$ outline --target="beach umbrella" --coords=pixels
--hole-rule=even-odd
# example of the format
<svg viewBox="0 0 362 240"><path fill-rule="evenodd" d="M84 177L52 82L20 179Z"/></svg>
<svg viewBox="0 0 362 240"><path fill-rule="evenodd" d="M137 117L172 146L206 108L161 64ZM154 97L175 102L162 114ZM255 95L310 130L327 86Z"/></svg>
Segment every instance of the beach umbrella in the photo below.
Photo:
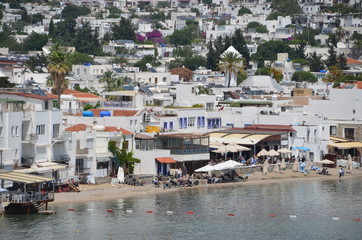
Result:
<svg viewBox="0 0 362 240"><path fill-rule="evenodd" d="M200 168L195 170L195 172L208 172L213 170L213 166L211 165L207 165L205 166L204 166Z"/></svg>
<svg viewBox="0 0 362 240"><path fill-rule="evenodd" d="M298 172L299 170L299 164L298 159L299 158L295 159L295 161L293 165L292 169L294 172Z"/></svg>
<svg viewBox="0 0 362 240"><path fill-rule="evenodd" d="M323 164L334 164L334 162L328 159L325 159L320 162Z"/></svg>
<svg viewBox="0 0 362 240"><path fill-rule="evenodd" d="M353 167L352 158L350 154L348 154L348 160L347 169L353 170L352 169Z"/></svg>
<svg viewBox="0 0 362 240"><path fill-rule="evenodd" d="M224 162L214 165L212 170L220 170L218 171L225 170L234 169L236 167L242 166L242 164L233 160L229 160L225 162Z"/></svg>
<svg viewBox="0 0 362 240"><path fill-rule="evenodd" d="M258 157L263 156L267 156L268 155L268 151L267 151L264 149L262 149L257 155Z"/></svg>
<svg viewBox="0 0 362 240"><path fill-rule="evenodd" d="M281 167L280 165L281 169L286 169L286 167L285 158L282 158Z"/></svg>
<svg viewBox="0 0 362 240"><path fill-rule="evenodd" d="M269 164L268 159L264 161L263 169L263 173L265 176L268 172Z"/></svg>
<svg viewBox="0 0 362 240"><path fill-rule="evenodd" d="M215 142L210 142L210 144L208 145L213 146L225 146L223 144L217 141L213 141Z"/></svg>
<svg viewBox="0 0 362 240"><path fill-rule="evenodd" d="M280 163L280 160L278 160L274 167L274 172L279 173L280 171L279 167Z"/></svg>
<svg viewBox="0 0 362 240"><path fill-rule="evenodd" d="M286 148L281 148L283 149L278 149L277 152L282 153L292 153L292 151L290 149Z"/></svg>
<svg viewBox="0 0 362 240"><path fill-rule="evenodd" d="M279 156L279 153L273 149L268 152L268 156Z"/></svg>

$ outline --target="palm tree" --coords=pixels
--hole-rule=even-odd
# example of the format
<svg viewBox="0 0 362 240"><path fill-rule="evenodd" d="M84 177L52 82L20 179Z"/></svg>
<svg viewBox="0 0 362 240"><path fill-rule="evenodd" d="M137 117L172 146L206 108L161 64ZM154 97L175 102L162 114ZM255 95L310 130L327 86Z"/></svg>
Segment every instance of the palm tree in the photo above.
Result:
<svg viewBox="0 0 362 240"><path fill-rule="evenodd" d="M220 59L220 63L218 65L219 70L225 73L225 75L228 74L229 76L227 87L230 87L231 79L231 78L234 73L236 77L239 72L243 72L243 58L238 54L234 52L225 52Z"/></svg>
<svg viewBox="0 0 362 240"><path fill-rule="evenodd" d="M115 77L112 70L109 70L105 72L99 82L104 83L106 83L105 91L109 92L110 91L117 91L122 89L124 84L126 83L125 78L119 77Z"/></svg>
<svg viewBox="0 0 362 240"><path fill-rule="evenodd" d="M68 53L57 44L52 47L51 52L48 57L48 61L49 61L47 68L50 74L53 84L53 93L57 94L58 98L58 108L60 108L60 96L62 92L64 89L65 78L66 74L70 71L71 65L68 61Z"/></svg>
<svg viewBox="0 0 362 240"><path fill-rule="evenodd" d="M120 150L116 145L118 144L114 141L109 141L108 144L108 151L112 153L113 155L112 161L116 164L117 168L118 167L120 166L124 168L126 174L133 174L134 166L135 163L139 163L140 159L134 157L132 150L131 152L127 152L127 143L124 136L123 137L122 147Z"/></svg>

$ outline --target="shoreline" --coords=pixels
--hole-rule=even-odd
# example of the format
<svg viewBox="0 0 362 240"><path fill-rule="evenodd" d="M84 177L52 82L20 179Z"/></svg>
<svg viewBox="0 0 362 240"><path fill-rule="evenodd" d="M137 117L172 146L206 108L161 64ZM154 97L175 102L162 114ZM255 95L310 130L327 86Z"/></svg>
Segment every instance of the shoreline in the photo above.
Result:
<svg viewBox="0 0 362 240"><path fill-rule="evenodd" d="M260 172L254 172L246 182L235 182L211 184L202 184L190 187L181 187L166 189L159 187L158 188L153 185L137 186L132 186L123 184L113 185L109 184L93 185L80 185L81 192L78 193L74 192L68 192L56 193L54 202L50 202L49 205L70 204L103 201L108 201L135 197L139 197L143 195L156 194L165 194L177 191L182 191L199 188L209 188L207 187L217 188L246 185L256 185L289 182L309 181L318 180L339 180L338 172L338 168L332 168L328 171L333 175L329 176L316 174L314 171L309 174L305 174L297 172L293 172L292 170L288 169L279 173L271 173L264 175ZM362 178L362 169L353 169L352 173L348 173L341 179Z"/></svg>

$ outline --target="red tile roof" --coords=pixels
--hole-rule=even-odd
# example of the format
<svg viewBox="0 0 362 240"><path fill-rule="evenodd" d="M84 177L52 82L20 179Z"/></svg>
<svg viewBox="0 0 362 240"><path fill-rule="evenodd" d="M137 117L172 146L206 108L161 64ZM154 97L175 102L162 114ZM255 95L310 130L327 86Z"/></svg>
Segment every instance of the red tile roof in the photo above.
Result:
<svg viewBox="0 0 362 240"><path fill-rule="evenodd" d="M156 158L157 161L161 163L165 163L167 164L172 163L176 163L176 162L173 158L169 157L162 157L160 158Z"/></svg>
<svg viewBox="0 0 362 240"><path fill-rule="evenodd" d="M80 123L81 124L77 124L72 126L65 129L65 131L70 132L76 132L85 131L88 125Z"/></svg>
<svg viewBox="0 0 362 240"><path fill-rule="evenodd" d="M57 95L50 93L45 93L47 97L48 96L49 98L56 99L59 97Z"/></svg>
<svg viewBox="0 0 362 240"><path fill-rule="evenodd" d="M62 94L66 95L70 95L74 93L80 93L80 92L75 90L69 89L65 89Z"/></svg>
<svg viewBox="0 0 362 240"><path fill-rule="evenodd" d="M2 94L15 95L24 97L37 99L44 100L51 100L54 99L47 96L43 96L30 93L19 92L15 92L1 91L0 89L0 94Z"/></svg>
<svg viewBox="0 0 362 240"><path fill-rule="evenodd" d="M362 81L358 81L357 84L357 89L362 89Z"/></svg>
<svg viewBox="0 0 362 240"><path fill-rule="evenodd" d="M113 116L134 116L136 115L138 111L132 110L113 110Z"/></svg>
<svg viewBox="0 0 362 240"><path fill-rule="evenodd" d="M357 60L352 58L347 58L347 62L345 63L350 64L361 64L362 66L362 61Z"/></svg>

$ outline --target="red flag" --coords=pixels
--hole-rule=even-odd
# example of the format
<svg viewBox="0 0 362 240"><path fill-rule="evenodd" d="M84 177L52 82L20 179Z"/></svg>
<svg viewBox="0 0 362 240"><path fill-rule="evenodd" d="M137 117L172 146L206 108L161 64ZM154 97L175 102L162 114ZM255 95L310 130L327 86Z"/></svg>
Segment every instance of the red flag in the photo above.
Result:
<svg viewBox="0 0 362 240"><path fill-rule="evenodd" d="M146 112L148 113L153 112L153 107Z"/></svg>
<svg viewBox="0 0 362 240"><path fill-rule="evenodd" d="M222 106L222 107L218 109L218 111L222 111L224 108L224 106Z"/></svg>

